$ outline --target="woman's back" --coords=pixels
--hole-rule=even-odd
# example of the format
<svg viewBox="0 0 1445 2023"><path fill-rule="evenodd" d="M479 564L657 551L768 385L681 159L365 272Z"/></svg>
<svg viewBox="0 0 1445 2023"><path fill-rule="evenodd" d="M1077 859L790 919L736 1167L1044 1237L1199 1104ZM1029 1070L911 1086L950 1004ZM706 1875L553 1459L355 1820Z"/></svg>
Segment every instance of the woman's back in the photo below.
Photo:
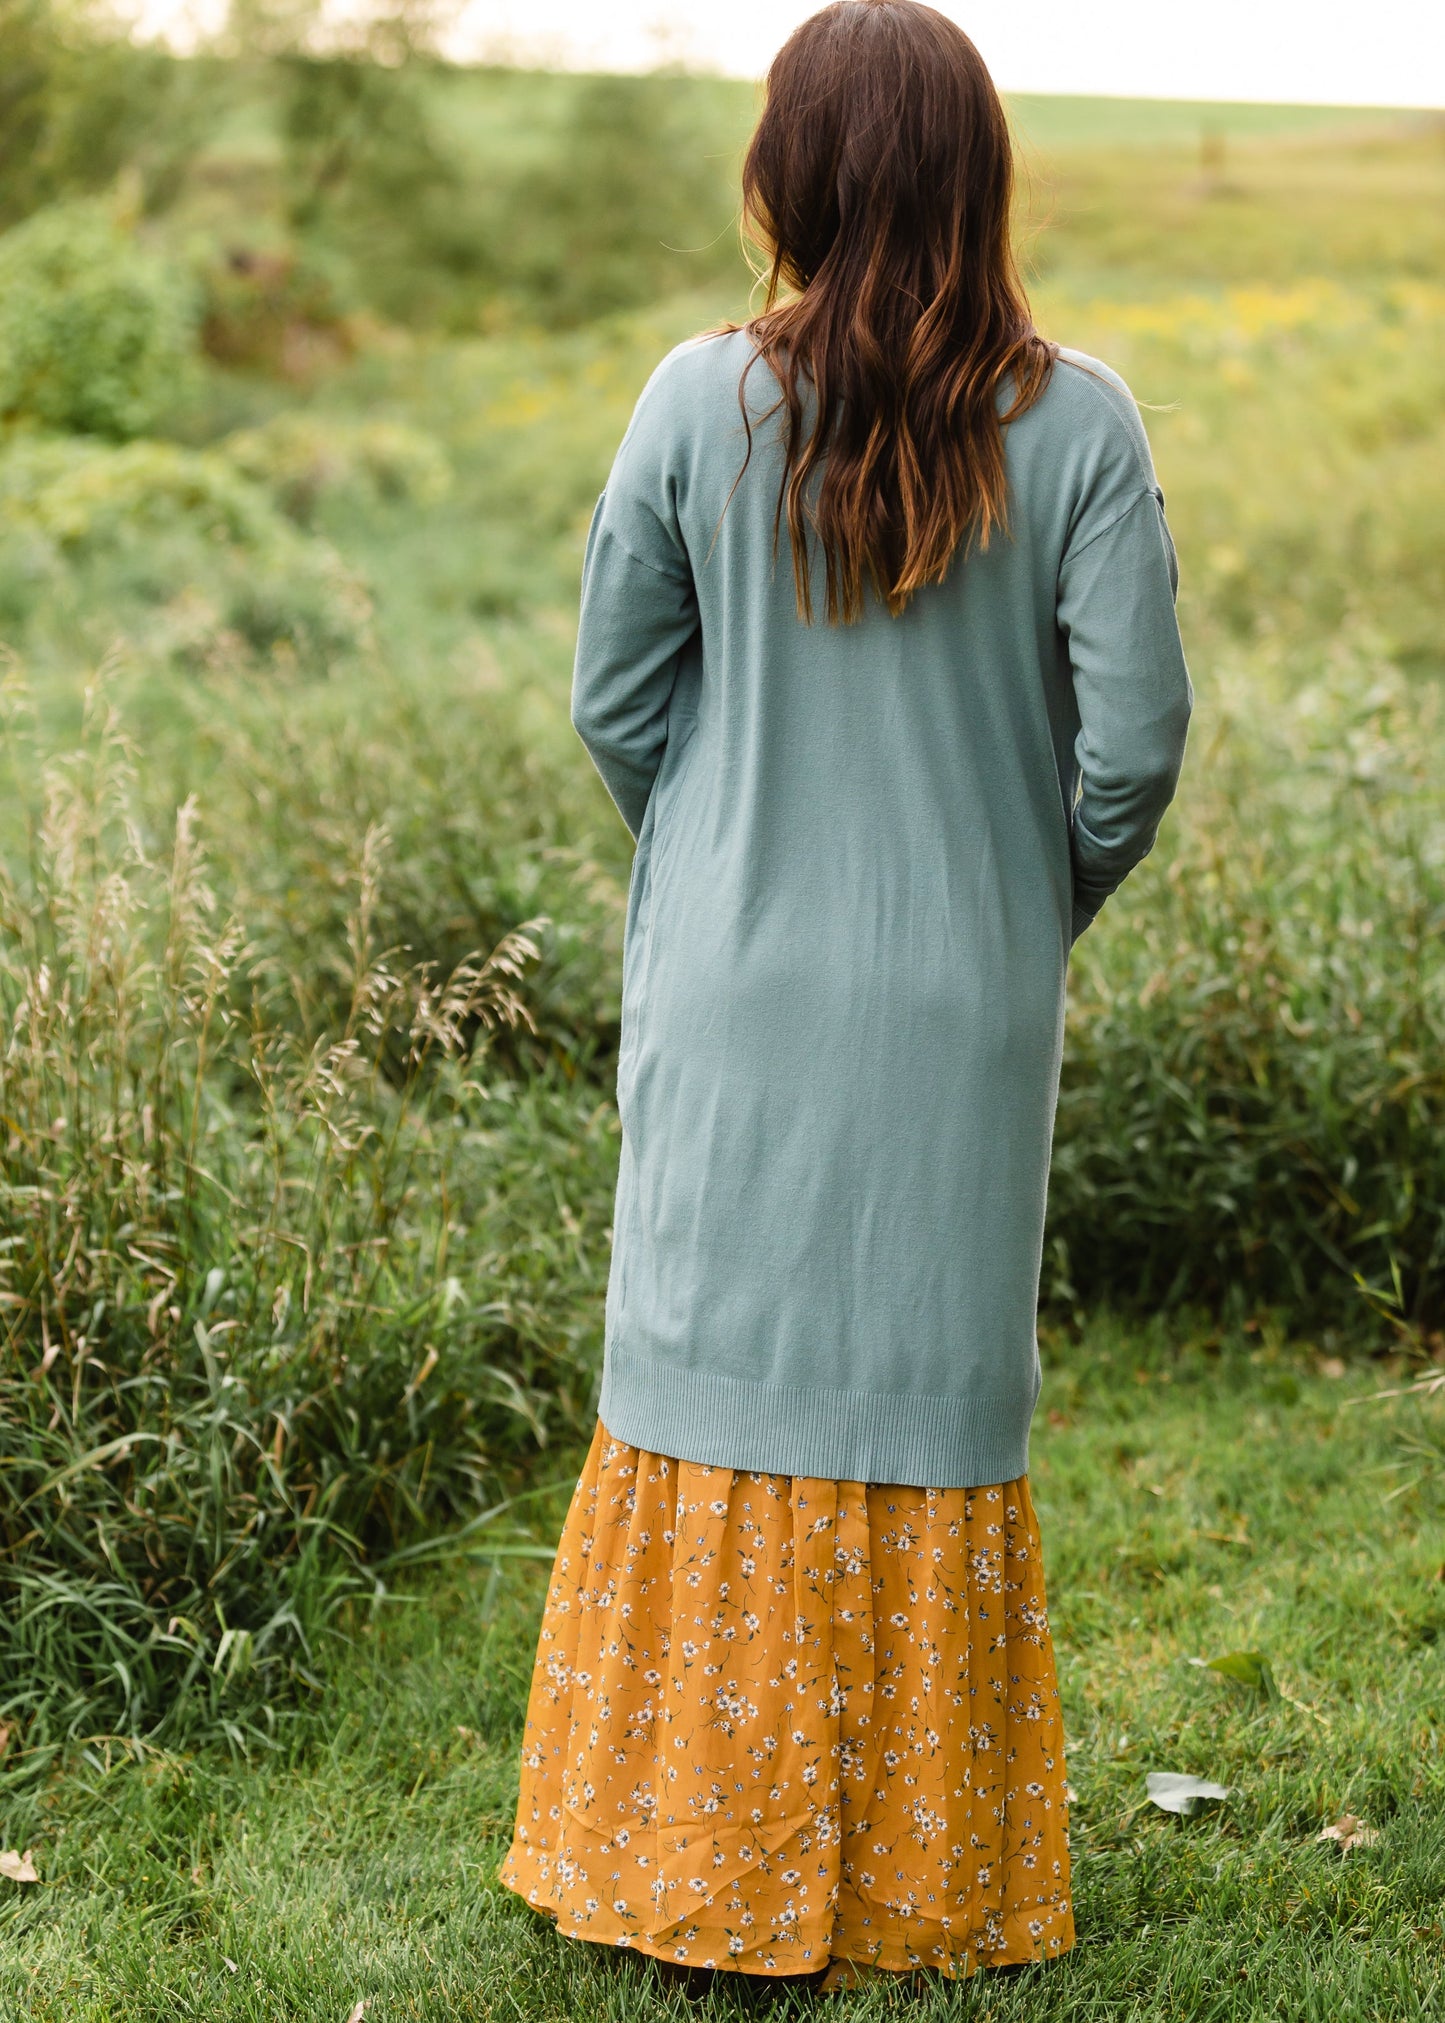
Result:
<svg viewBox="0 0 1445 2023"><path fill-rule="evenodd" d="M1049 344L1034 327L1009 246L1012 170L1008 121L980 55L952 21L916 0L837 0L797 28L777 57L742 172L743 215L766 262L766 302L745 327L679 346L645 388L589 530L572 715L637 842L626 920L618 1099L623 1129L598 1426L563 1532L532 1678L516 1838L501 1878L575 1935L681 1962L766 1974L938 1968L949 1975L1055 1957L1073 1943L1062 1724L1026 1461L1039 1380L1035 1317L1070 944L1151 844L1180 767L1192 697L1174 620L1175 562L1138 409L1109 369Z"/></svg>
<svg viewBox="0 0 1445 2023"><path fill-rule="evenodd" d="M589 534L573 717L639 843L627 913L619 1103L624 1129L601 1415L616 1436L697 1460L850 1479L972 1484L1023 1474L1038 1376L1034 1321L1069 943L1151 842L1177 775L1192 696L1173 617L1174 560L1145 436L1128 389L1099 362L1064 353L1034 403L1003 430L1010 522L892 614L872 595L856 624L804 623L774 530L784 458L777 380L744 329L693 340L665 358L642 394Z"/></svg>

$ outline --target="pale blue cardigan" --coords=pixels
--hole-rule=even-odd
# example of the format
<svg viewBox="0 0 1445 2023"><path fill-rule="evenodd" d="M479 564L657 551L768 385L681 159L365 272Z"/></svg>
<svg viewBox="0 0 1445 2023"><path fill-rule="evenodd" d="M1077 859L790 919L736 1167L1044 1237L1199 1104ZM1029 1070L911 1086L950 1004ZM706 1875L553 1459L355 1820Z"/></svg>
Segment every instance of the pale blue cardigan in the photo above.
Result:
<svg viewBox="0 0 1445 2023"><path fill-rule="evenodd" d="M598 1415L612 1435L654 1452L741 1469L940 1487L999 1483L1027 1472L1029 1426L1041 1382L1035 1318L1070 944L1152 844L1181 767L1193 695L1174 615L1177 567L1139 410L1121 379L1097 361L1066 351L1039 403L1005 430L1012 534L966 556L896 618L875 601L853 627L799 620L786 532L775 564L772 532L780 464L769 369L756 362L747 383L756 436L750 465L729 500L746 448L737 391L750 340L739 332L690 340L663 360L644 389L592 520L585 561L572 719L637 842L626 915L618 1099L623 1131Z"/></svg>

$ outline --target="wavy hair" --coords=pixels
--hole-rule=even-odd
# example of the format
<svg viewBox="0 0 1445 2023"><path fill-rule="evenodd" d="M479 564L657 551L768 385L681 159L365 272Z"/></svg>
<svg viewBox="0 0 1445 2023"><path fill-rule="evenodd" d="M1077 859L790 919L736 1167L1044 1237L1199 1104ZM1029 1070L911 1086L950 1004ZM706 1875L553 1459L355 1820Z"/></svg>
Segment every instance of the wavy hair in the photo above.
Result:
<svg viewBox="0 0 1445 2023"><path fill-rule="evenodd" d="M748 147L742 177L744 230L762 254L763 309L742 327L774 374L786 412L784 469L774 521L774 554L787 516L799 615L813 621L808 545L810 526L823 550L829 623L861 618L868 583L895 616L922 585L943 580L956 554L1008 527L1003 426L1034 403L1048 382L1058 350L1035 330L1010 243L1013 147L1003 105L977 49L955 23L917 0L838 0L804 22L785 43L768 72L764 110ZM744 374L738 393L753 453Z"/></svg>

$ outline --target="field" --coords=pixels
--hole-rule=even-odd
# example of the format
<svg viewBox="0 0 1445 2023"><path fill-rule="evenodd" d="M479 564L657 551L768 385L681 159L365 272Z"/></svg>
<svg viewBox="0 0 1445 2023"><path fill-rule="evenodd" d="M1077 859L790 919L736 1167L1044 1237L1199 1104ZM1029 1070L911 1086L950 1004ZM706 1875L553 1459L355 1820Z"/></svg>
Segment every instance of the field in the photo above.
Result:
<svg viewBox="0 0 1445 2023"><path fill-rule="evenodd" d="M752 90L684 76L619 80L217 59L155 68L99 59L57 104L111 106L83 147L47 100L45 146L0 161L0 688L10 772L0 812L0 1311L0 1848L33 1849L39 1884L0 1883L0 2019L467 2017L732 2012L747 1991L680 1989L634 1960L561 1946L492 1882L514 1803L514 1756L547 1558L594 1414L617 1128L611 1093L627 839L566 721L581 536L638 387L668 345L747 303L730 194ZM1183 788L1155 852L1076 949L1045 1274L1045 1386L1034 1467L1070 1736L1081 1948L1066 1965L923 1998L985 2017L1423 2017L1441 1998L1444 1466L1436 1372L1445 1357L1445 874L1439 560L1445 549L1445 147L1428 117L1031 100L1014 108L1026 149L1020 227L1041 327L1123 370L1145 410L1182 564L1181 618L1199 702ZM1223 1805L1173 1819L1145 1801L1147 1769L1188 1769L1232 1787ZM1318 1832L1348 1812L1370 1831L1347 1852ZM900 2005L895 1989L847 1998L859 2015Z"/></svg>

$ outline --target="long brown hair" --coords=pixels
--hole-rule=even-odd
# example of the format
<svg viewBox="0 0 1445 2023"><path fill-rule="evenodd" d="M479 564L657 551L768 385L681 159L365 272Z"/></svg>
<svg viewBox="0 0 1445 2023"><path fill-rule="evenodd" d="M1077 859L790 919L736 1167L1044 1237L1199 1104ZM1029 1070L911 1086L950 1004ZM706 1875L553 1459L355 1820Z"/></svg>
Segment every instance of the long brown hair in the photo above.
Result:
<svg viewBox="0 0 1445 2023"><path fill-rule="evenodd" d="M807 539L810 523L825 555L827 619L851 623L862 615L867 581L895 616L923 584L942 580L966 537L986 549L993 530L1008 531L1002 425L1032 405L1048 382L1057 350L1034 329L1010 243L1013 147L1000 97L975 46L955 24L918 0L838 0L804 22L785 43L767 74L765 107L746 154L742 177L744 229L764 254L765 308L744 326L776 376L786 412L785 462L774 526L775 551L786 510L800 617L813 619ZM817 399L806 439L804 381ZM1011 404L999 413L998 389L1012 376Z"/></svg>

